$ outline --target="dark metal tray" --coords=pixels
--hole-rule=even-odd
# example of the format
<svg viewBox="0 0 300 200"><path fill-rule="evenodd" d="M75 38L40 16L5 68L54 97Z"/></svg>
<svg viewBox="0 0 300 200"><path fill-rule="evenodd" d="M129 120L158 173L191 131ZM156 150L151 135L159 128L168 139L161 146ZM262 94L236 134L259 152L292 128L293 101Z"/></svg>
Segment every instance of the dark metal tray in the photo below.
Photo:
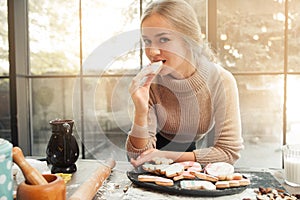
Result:
<svg viewBox="0 0 300 200"><path fill-rule="evenodd" d="M175 181L173 186L161 186L154 183L148 182L144 182L138 181L138 175L142 174L146 175L150 175L150 173L140 170L135 170L131 171L128 171L127 174L128 178L135 184L141 187L156 190L154 191L164 192L169 194L182 195L188 196L209 197L216 197L220 196L237 194L243 192L247 187L248 186L243 186L230 188L213 190L194 190L184 189L180 188L180 179L179 181Z"/></svg>

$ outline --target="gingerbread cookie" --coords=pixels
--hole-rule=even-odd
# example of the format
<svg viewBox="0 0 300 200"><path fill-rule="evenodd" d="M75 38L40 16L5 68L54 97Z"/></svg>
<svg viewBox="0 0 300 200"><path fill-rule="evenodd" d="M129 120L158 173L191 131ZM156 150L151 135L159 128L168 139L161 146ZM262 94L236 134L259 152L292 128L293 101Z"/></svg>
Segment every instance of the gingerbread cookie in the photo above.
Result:
<svg viewBox="0 0 300 200"><path fill-rule="evenodd" d="M224 162L217 162L215 163L211 163L205 166L205 172L210 175L217 177L218 177L219 180L226 180L227 176L231 176L234 172L234 168L231 164Z"/></svg>
<svg viewBox="0 0 300 200"><path fill-rule="evenodd" d="M162 157L155 157L151 160L157 165L161 164L165 164L168 165L173 163L174 161L171 159L166 158Z"/></svg>
<svg viewBox="0 0 300 200"><path fill-rule="evenodd" d="M195 175L194 175L187 171L184 171L178 176L173 177L173 180L176 181L184 179L192 179L192 180L196 178Z"/></svg>
<svg viewBox="0 0 300 200"><path fill-rule="evenodd" d="M167 178L159 177L161 176L145 175L139 175L138 177L138 181L145 182L153 182L158 185L165 186L170 186L174 185L174 184L173 180Z"/></svg>
<svg viewBox="0 0 300 200"><path fill-rule="evenodd" d="M216 190L216 186L212 183L208 181L191 180L182 180L180 183L180 187L184 189L198 190L202 189L207 190Z"/></svg>
<svg viewBox="0 0 300 200"><path fill-rule="evenodd" d="M175 164L168 165L170 166L164 169L165 171L165 176L169 177L170 178L180 175L184 170L184 167L181 165L177 163L173 163Z"/></svg>
<svg viewBox="0 0 300 200"><path fill-rule="evenodd" d="M163 186L173 186L174 184L173 180L166 178L161 177L155 181L155 184Z"/></svg>
<svg viewBox="0 0 300 200"><path fill-rule="evenodd" d="M190 173L196 176L196 177L202 180L204 180L212 182L217 182L219 179L217 177L207 174L199 172L192 172Z"/></svg>
<svg viewBox="0 0 300 200"><path fill-rule="evenodd" d="M230 181L217 181L215 184L216 188L219 189L229 188L230 187L229 182Z"/></svg>

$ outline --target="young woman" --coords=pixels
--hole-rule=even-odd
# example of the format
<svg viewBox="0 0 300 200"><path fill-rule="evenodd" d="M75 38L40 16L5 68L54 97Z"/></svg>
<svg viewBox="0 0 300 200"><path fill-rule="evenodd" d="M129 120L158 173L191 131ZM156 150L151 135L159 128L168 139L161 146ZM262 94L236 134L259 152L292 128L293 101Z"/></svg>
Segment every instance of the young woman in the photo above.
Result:
<svg viewBox="0 0 300 200"><path fill-rule="evenodd" d="M215 62L215 58L211 51L202 39L200 26L193 8L183 0L158 0L149 5L146 9L141 21L141 32L145 48L145 52L151 63L161 61L163 65L157 75L148 66L133 79L129 89L135 108L133 125L127 139L126 146L127 152L132 164L138 166L157 157L169 158L175 161L197 161L203 164L221 161L227 162L232 164L240 157L239 152L243 147L241 133L241 125L237 86L235 80L231 74ZM211 146L203 148L196 145L198 141L202 139L208 134L212 134L213 142Z"/></svg>

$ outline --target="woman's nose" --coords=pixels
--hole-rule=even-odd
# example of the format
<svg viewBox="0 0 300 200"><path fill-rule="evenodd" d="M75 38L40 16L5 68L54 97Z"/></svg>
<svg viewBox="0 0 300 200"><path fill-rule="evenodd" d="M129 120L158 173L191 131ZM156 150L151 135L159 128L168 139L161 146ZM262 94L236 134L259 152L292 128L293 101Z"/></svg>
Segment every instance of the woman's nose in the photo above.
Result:
<svg viewBox="0 0 300 200"><path fill-rule="evenodd" d="M159 48L154 47L150 47L149 50L149 54L152 56L159 55L161 52Z"/></svg>

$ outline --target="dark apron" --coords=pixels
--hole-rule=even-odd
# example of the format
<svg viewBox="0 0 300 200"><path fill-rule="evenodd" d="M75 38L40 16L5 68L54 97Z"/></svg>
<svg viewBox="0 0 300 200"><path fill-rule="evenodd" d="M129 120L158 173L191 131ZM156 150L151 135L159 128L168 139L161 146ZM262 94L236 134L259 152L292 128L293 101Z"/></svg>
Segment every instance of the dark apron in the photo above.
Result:
<svg viewBox="0 0 300 200"><path fill-rule="evenodd" d="M191 152L196 149L196 144L195 142L187 143L180 143L171 141L162 136L160 133L157 133L156 136L157 139L156 144L156 149L168 151L188 152Z"/></svg>

